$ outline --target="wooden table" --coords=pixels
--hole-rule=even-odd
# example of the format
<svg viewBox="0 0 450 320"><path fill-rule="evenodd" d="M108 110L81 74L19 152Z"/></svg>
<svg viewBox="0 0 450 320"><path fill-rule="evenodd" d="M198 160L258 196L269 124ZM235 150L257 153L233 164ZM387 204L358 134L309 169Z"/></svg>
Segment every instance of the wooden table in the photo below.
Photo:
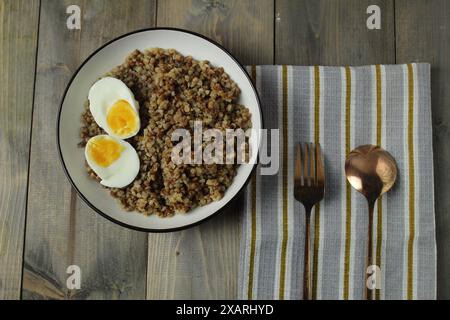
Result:
<svg viewBox="0 0 450 320"><path fill-rule="evenodd" d="M73 72L92 51L109 40L129 31L153 26L175 26L199 32L222 43L244 64L355 65L420 61L432 63L432 93L438 257L438 298L450 298L450 8L450 2L446 0L352 0L348 1L326 0L230 0L116 0L0 0L0 299L159 299L236 298L240 235L239 217L242 213L242 199L237 199L226 213L190 230L166 234L147 234L121 228L96 214L79 199L64 175L57 155L55 134L56 116L63 90ZM77 4L82 10L81 30L69 30L66 26L66 7ZM67 265L79 265L82 272L82 290L67 290ZM373 3L381 7L381 30L370 30L366 27L367 7Z"/></svg>

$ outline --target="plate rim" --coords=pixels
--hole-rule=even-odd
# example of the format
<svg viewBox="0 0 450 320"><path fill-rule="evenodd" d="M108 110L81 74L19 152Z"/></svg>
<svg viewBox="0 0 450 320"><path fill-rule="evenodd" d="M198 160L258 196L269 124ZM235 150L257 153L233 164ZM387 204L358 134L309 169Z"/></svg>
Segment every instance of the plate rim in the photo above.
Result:
<svg viewBox="0 0 450 320"><path fill-rule="evenodd" d="M79 196L91 209L104 218L116 224L126 228L142 232L151 233L163 233L174 232L188 229L194 227L203 223L225 211L237 197L241 195L244 190L255 173L259 159L259 147L257 151L256 161L251 171L243 185L236 193L224 206L208 216L196 222L182 226L172 228L156 229L141 227L133 225L117 220L99 209L88 200L75 184L68 171L64 161L60 145L60 119L63 105L68 91L77 75L87 62L97 54L101 50L111 44L121 39L137 33L159 30L174 31L185 33L199 37L207 41L216 46L229 56L237 64L249 81L257 100L257 106L259 110L261 125L261 129L264 129L264 120L262 111L260 98L252 79L243 65L232 53L219 43L197 32L185 29L172 27L150 27L148 28L138 29L121 35L105 43L96 49L80 64L72 75L66 87L62 96L57 115L56 134L56 141L59 159L62 165L66 177Z"/></svg>

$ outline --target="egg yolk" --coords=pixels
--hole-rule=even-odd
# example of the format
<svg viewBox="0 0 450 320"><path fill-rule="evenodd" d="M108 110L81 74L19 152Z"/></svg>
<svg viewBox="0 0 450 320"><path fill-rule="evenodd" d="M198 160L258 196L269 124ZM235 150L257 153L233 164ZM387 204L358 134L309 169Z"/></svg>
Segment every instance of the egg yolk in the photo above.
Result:
<svg viewBox="0 0 450 320"><path fill-rule="evenodd" d="M110 107L108 111L106 120L109 127L113 133L119 136L125 136L132 133L136 131L137 125L137 118L136 113L133 107L125 100L119 100Z"/></svg>
<svg viewBox="0 0 450 320"><path fill-rule="evenodd" d="M97 139L93 140L92 139L88 145L88 153L93 161L97 164L102 167L108 167L118 159L124 149L122 145L115 141L109 138L105 137L100 137Z"/></svg>

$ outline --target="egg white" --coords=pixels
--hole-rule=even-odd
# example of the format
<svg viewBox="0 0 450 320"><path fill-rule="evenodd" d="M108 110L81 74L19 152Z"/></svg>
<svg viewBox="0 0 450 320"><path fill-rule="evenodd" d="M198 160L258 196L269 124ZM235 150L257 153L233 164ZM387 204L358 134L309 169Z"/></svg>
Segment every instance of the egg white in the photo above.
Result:
<svg viewBox="0 0 450 320"><path fill-rule="evenodd" d="M134 95L130 89L121 80L111 77L106 77L97 81L90 89L88 95L90 111L96 123L110 135L120 139L127 139L137 134L140 128L139 109L139 104L135 99ZM109 108L115 104L119 100L124 100L128 102L136 113L137 123L136 129L128 135L120 136L116 135L109 127L107 123L107 116Z"/></svg>
<svg viewBox="0 0 450 320"><path fill-rule="evenodd" d="M88 142L85 149L85 157L88 164L101 179L101 184L107 187L122 188L133 182L139 172L140 165L140 161L136 151L128 142L106 135L99 135L91 138ZM122 151L119 158L108 167L103 167L99 165L92 159L88 153L88 146L92 139L96 139L100 137L107 137L114 140L125 148Z"/></svg>

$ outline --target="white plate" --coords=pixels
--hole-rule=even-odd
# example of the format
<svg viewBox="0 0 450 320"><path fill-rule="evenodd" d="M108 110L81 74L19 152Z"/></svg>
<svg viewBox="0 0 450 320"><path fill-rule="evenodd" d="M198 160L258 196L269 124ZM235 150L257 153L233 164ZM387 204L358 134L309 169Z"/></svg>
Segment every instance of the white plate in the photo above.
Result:
<svg viewBox="0 0 450 320"><path fill-rule="evenodd" d="M82 199L92 208L103 216L121 225L139 230L152 232L165 231L173 231L195 225L218 212L237 195L249 179L254 168L254 164L241 165L233 182L221 200L192 210L186 214L179 214L169 218L160 218L155 215L147 216L134 212L125 212L114 198L110 196L108 191L87 176L84 165L84 149L78 147L80 124L80 118L89 89L96 80L114 67L123 63L126 56L136 49L142 50L154 47L167 48L173 48L185 55L189 55L198 60L209 60L213 65L222 67L241 89L240 103L246 106L251 112L253 129L262 129L262 118L259 99L249 76L241 64L224 48L212 41L198 34L183 30L168 28L156 28L137 31L120 37L104 45L87 58L71 79L63 97L58 118L57 134L59 151L63 167L69 179ZM260 135L259 130L251 135L250 144L253 151L258 150L258 143ZM256 158L256 151L252 154Z"/></svg>

